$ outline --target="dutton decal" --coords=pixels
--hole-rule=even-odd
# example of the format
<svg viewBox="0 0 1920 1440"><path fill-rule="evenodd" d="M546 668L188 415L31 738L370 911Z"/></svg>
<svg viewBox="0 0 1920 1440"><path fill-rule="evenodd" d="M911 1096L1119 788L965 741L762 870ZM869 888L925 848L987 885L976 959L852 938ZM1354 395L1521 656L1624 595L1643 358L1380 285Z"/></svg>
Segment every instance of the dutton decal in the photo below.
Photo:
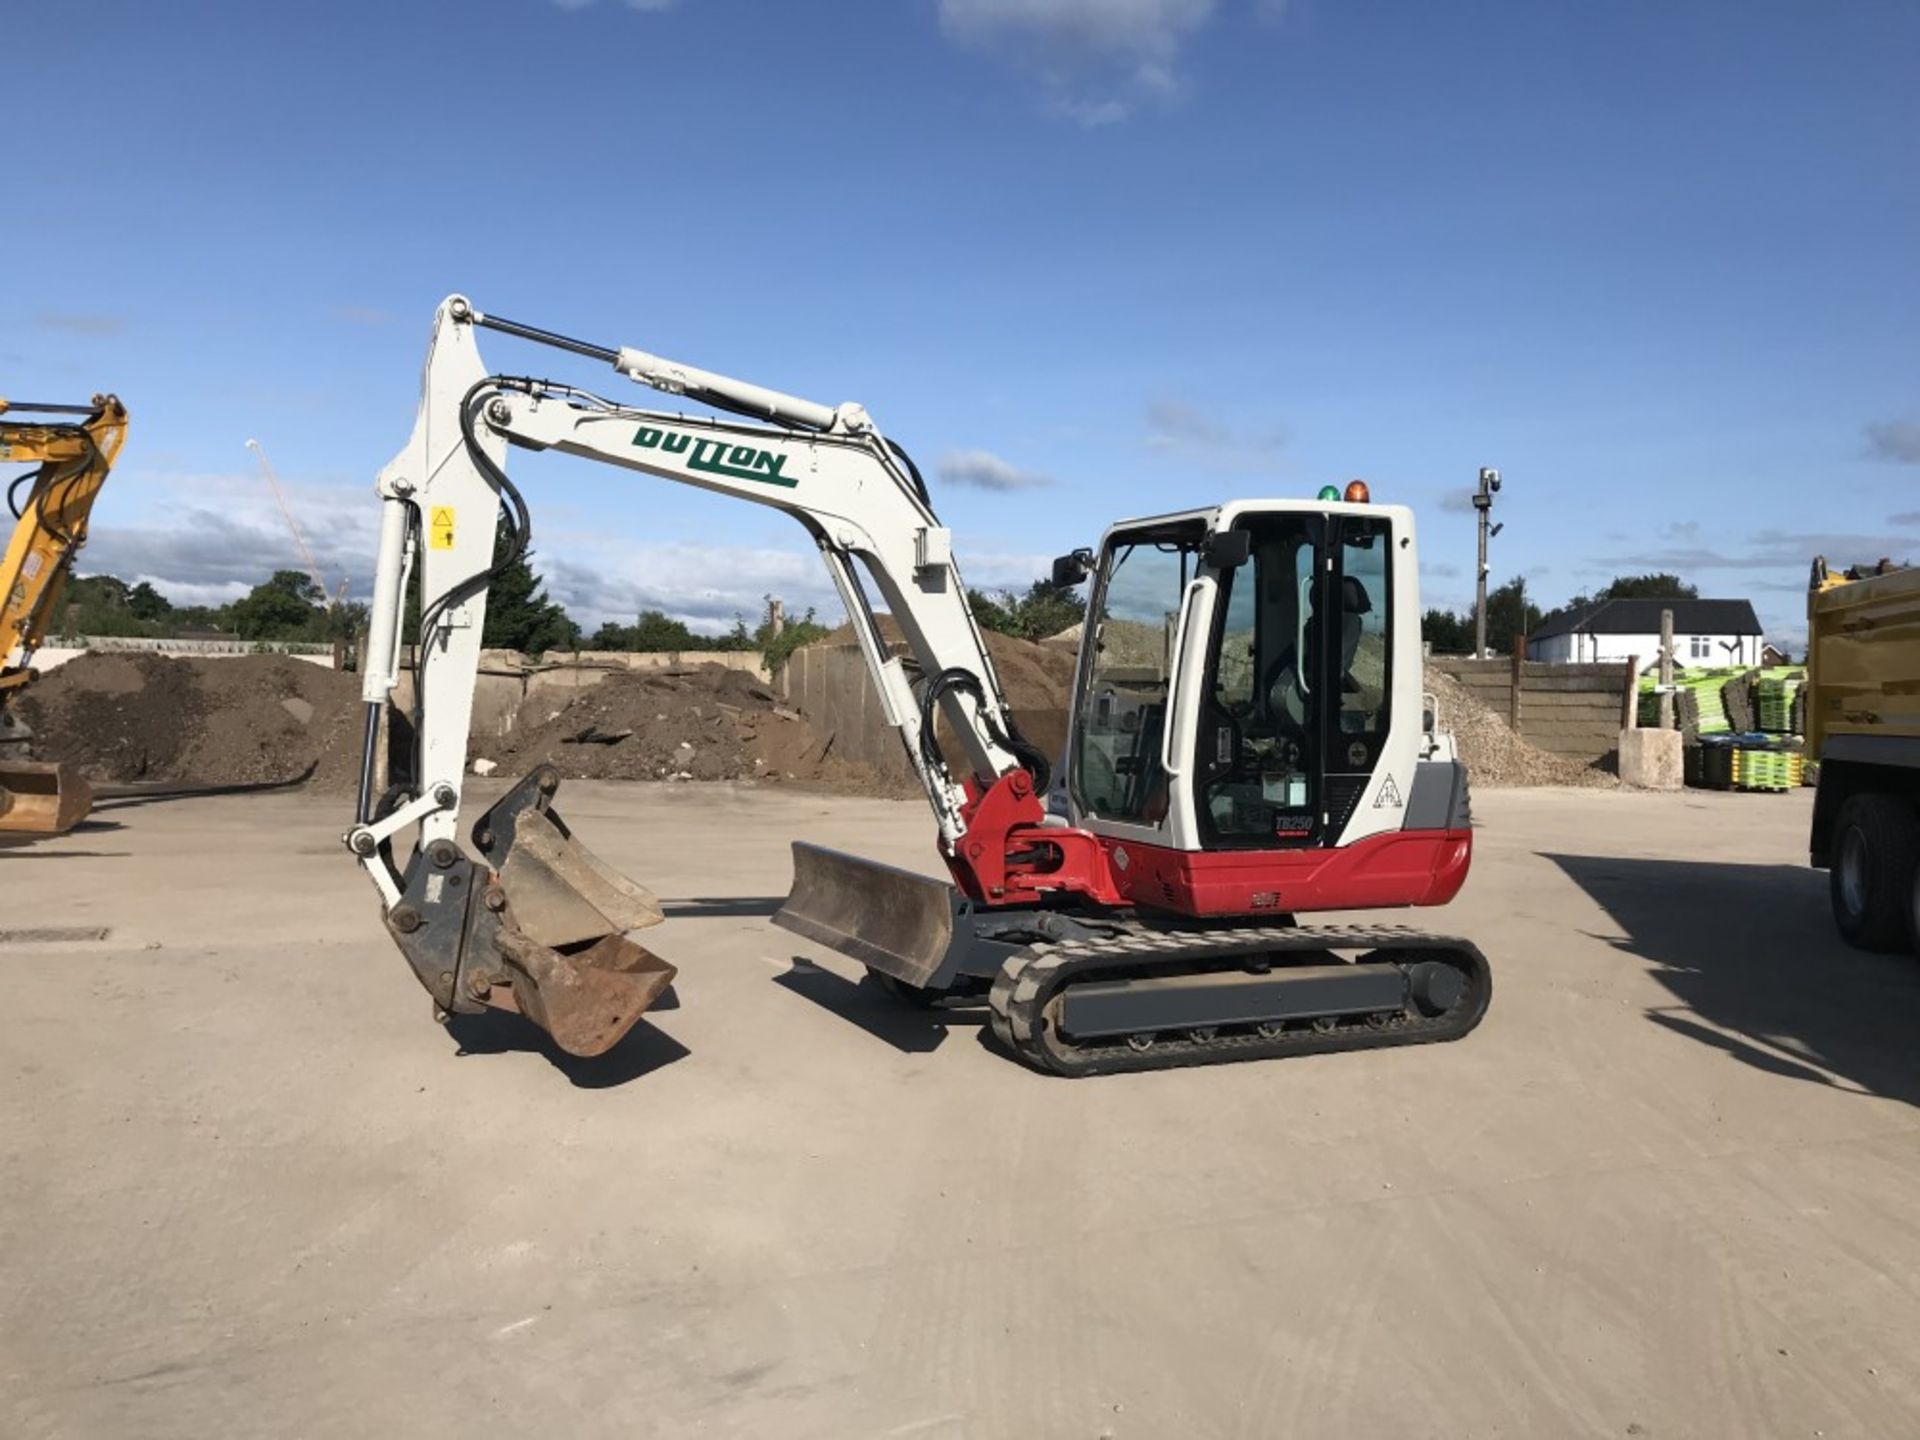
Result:
<svg viewBox="0 0 1920 1440"><path fill-rule="evenodd" d="M1403 801L1393 778L1390 774L1385 777L1374 803L1374 808L1403 808Z"/></svg>
<svg viewBox="0 0 1920 1440"><path fill-rule="evenodd" d="M653 426L640 426L632 443L639 448L658 449L668 454L686 455L685 465L692 471L789 488L797 487L797 479L782 475L786 456L745 445L698 437Z"/></svg>
<svg viewBox="0 0 1920 1440"><path fill-rule="evenodd" d="M429 546L435 550L452 550L455 544L455 506L433 506L431 510L429 527Z"/></svg>

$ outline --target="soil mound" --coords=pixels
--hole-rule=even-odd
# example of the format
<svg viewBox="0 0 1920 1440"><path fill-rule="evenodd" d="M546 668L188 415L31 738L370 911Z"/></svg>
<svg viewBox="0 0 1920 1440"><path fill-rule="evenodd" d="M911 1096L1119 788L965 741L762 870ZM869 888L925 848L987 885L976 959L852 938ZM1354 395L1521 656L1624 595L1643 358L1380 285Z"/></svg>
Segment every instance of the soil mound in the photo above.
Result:
<svg viewBox="0 0 1920 1440"><path fill-rule="evenodd" d="M516 777L539 763L553 763L566 778L650 780L748 780L834 782L865 794L894 794L901 788L892 780L834 757L832 742L752 674L720 665L706 664L668 670L614 673L600 682L566 694L536 694L525 700L507 737L474 740L472 757L494 761L502 771Z"/></svg>
<svg viewBox="0 0 1920 1440"><path fill-rule="evenodd" d="M1513 731L1507 721L1472 695L1468 689L1446 673L1428 667L1423 681L1438 702L1440 728L1453 734L1461 761L1467 766L1471 783L1488 787L1580 786L1609 788L1618 784L1616 777L1597 767L1544 751Z"/></svg>
<svg viewBox="0 0 1920 1440"><path fill-rule="evenodd" d="M310 779L317 787L349 789L357 777L359 693L356 677L277 654L187 660L137 653L89 653L52 670L31 684L18 702L19 714L34 731L33 758L74 764L87 778L108 783L147 781L187 784L241 784Z"/></svg>

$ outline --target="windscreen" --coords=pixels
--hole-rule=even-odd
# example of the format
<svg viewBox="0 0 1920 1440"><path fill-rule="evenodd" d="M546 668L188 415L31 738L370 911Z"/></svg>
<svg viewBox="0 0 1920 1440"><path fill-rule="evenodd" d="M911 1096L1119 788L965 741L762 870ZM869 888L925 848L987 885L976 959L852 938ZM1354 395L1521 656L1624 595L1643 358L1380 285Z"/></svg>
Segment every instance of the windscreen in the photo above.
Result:
<svg viewBox="0 0 1920 1440"><path fill-rule="evenodd" d="M1157 825L1168 809L1168 783L1160 758L1171 680L1171 664L1185 585L1193 578L1203 531L1198 524L1110 546L1103 558L1095 602L1086 621L1091 628L1086 683L1075 718L1071 785L1076 805L1084 813L1106 820Z"/></svg>

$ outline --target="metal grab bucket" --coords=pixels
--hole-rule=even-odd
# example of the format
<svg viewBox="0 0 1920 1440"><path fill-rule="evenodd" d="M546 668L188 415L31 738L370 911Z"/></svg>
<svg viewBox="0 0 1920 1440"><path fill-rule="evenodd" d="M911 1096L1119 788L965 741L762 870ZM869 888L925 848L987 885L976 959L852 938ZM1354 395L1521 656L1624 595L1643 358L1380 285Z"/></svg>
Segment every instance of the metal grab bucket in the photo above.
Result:
<svg viewBox="0 0 1920 1440"><path fill-rule="evenodd" d="M94 796L91 787L73 769L59 764L27 762L0 762L0 834L16 833L42 835L62 834L72 828L91 811Z"/></svg>
<svg viewBox="0 0 1920 1440"><path fill-rule="evenodd" d="M391 932L420 980L444 1012L474 1013L489 1008L521 1014L548 1033L561 1049L583 1058L602 1054L618 1042L670 985L676 968L625 936L625 932L657 924L665 917L654 895L608 866L578 841L551 806L559 775L546 766L522 780L475 824L473 837L485 863L471 861L451 842L439 841L415 855L399 902L386 917Z"/></svg>
<svg viewBox="0 0 1920 1440"><path fill-rule="evenodd" d="M841 953L910 986L927 988L942 970L954 940L955 890L948 882L850 854L798 841L793 843L794 879L785 903L772 918L774 924Z"/></svg>

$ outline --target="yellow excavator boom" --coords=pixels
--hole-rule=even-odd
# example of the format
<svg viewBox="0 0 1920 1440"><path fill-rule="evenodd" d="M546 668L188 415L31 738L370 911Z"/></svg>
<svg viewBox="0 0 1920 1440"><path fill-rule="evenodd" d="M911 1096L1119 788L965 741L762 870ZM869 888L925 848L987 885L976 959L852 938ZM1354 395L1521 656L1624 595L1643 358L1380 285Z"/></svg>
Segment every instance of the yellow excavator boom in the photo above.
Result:
<svg viewBox="0 0 1920 1440"><path fill-rule="evenodd" d="M62 767L11 758L25 749L27 737L11 703L33 678L30 659L44 638L85 540L93 505L127 437L127 411L116 396L97 394L87 407L0 402L0 462L33 465L6 484L8 508L15 522L0 568L0 835L62 833L83 818L91 807L91 792L82 780Z"/></svg>

